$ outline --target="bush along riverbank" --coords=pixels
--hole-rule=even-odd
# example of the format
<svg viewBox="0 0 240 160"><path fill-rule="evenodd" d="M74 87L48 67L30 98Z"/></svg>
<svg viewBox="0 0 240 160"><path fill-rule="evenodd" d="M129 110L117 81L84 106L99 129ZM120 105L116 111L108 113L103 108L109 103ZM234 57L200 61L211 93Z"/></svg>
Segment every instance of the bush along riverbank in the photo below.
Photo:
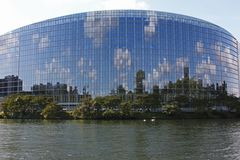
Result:
<svg viewBox="0 0 240 160"><path fill-rule="evenodd" d="M13 95L6 97L4 101L2 103L0 108L1 110L1 115L0 113L1 118L14 119L68 119L70 118L69 114L64 111L63 111L62 107L59 106L54 103L52 99L47 97L42 96L22 95Z"/></svg>
<svg viewBox="0 0 240 160"><path fill-rule="evenodd" d="M135 100L123 100L116 96L95 97L95 99L87 98L73 110L69 111L64 110L61 106L58 105L50 98L42 96L22 95L12 95L5 98L0 107L0 117L8 119L97 119L115 120L130 119L196 119L219 118L240 118L240 103L238 99L231 96L221 97L221 100L217 99L208 100L198 100L196 99L191 102L192 107L186 107L188 103L184 102L185 97L179 97L174 101L161 105L152 97L139 97Z"/></svg>

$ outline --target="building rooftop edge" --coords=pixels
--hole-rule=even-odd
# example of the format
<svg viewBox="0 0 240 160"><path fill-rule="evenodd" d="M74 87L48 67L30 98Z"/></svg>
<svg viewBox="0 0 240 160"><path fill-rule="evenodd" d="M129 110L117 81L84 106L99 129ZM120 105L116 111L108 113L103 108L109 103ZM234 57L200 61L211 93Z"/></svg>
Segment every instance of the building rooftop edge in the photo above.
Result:
<svg viewBox="0 0 240 160"><path fill-rule="evenodd" d="M182 14L175 13L162 11L152 10L147 10L140 9L142 10L136 9L117 9L115 10L102 10L88 11L76 13L60 16L51 18L36 22L31 23L20 27L12 30L0 35L0 36L4 35L9 34L20 31L21 30L27 29L27 27L36 25L51 21L55 21L56 20L65 18L70 17L68 18L73 17L79 15L85 15L90 13L94 14L101 13L107 13L114 12L118 13L125 12L130 12L130 11L138 13L140 12L145 13L149 12L150 13L156 13L161 14L167 16L174 17L178 16L182 18L185 18L191 20L197 21L201 23L204 23L210 26L215 27L224 31L225 32L226 32L236 39L237 41L236 37L227 30L224 28L211 22L204 20L203 19L190 16Z"/></svg>

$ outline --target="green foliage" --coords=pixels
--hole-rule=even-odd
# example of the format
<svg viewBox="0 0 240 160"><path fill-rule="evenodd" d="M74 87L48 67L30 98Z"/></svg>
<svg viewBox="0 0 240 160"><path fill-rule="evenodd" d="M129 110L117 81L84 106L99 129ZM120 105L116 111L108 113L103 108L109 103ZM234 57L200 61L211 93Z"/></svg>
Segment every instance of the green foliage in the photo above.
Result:
<svg viewBox="0 0 240 160"><path fill-rule="evenodd" d="M103 118L106 119L120 119L121 116L119 112L117 112L112 109L107 109L107 110L103 112Z"/></svg>
<svg viewBox="0 0 240 160"><path fill-rule="evenodd" d="M75 115L76 115L75 118L89 118L90 116L90 106L84 103L82 104L77 108L75 112L76 112Z"/></svg>
<svg viewBox="0 0 240 160"><path fill-rule="evenodd" d="M140 94L129 92L129 94L121 95L114 95L102 97L96 97L94 100L90 97L85 97L80 105L75 109L71 113L72 118L79 119L123 119L145 117L155 113L159 115L168 117L170 115L179 115L181 107L185 107L190 106L198 109L196 114L208 115L211 111L212 106L230 108L229 114L240 115L240 99L232 95L228 95L224 89L214 90L214 86L210 86L209 88L203 87L195 82L196 81L185 76L185 78L174 83L170 82L165 88L160 90L158 85L153 87L153 93L144 92ZM63 109L55 104L52 99L43 96L21 95L17 94L6 97L0 108L0 118L16 118L20 119L33 118L60 119L70 118L68 112L63 111ZM162 106L162 113L158 113L159 110L153 110ZM140 79L145 77L139 73ZM188 89L183 90L181 89L188 86ZM167 104L162 105L164 100ZM214 111L219 113L219 110ZM225 110L226 113L229 110ZM181 113L182 116L185 113Z"/></svg>
<svg viewBox="0 0 240 160"><path fill-rule="evenodd" d="M120 105L121 101L120 97L116 96L106 96L104 97L96 97L94 100L94 104L90 105L93 107L98 110L99 110L103 107L112 108L118 108Z"/></svg>
<svg viewBox="0 0 240 160"><path fill-rule="evenodd" d="M2 115L6 118L18 118L22 119L31 118L40 118L41 116L40 114L41 112L51 100L49 98L36 96L26 95L12 95L6 98L1 106Z"/></svg>
<svg viewBox="0 0 240 160"><path fill-rule="evenodd" d="M160 92L160 89L158 85L154 85L153 88L153 94L157 96L159 96Z"/></svg>
<svg viewBox="0 0 240 160"><path fill-rule="evenodd" d="M217 96L214 102L217 104L215 105L220 105L227 106L232 110L236 110L239 114L240 112L240 103L239 98L236 97L232 95L220 94L221 95Z"/></svg>
<svg viewBox="0 0 240 160"><path fill-rule="evenodd" d="M211 103L209 100L205 99L197 98L193 98L192 101L192 107L193 107L197 108L197 112L206 112L207 111L209 106Z"/></svg>
<svg viewBox="0 0 240 160"><path fill-rule="evenodd" d="M62 107L58 106L54 103L53 103L52 99L42 96L22 95L12 95L6 98L1 106L1 114L4 118L23 119L43 118L48 119L62 119L69 118L67 113L62 110Z"/></svg>
<svg viewBox="0 0 240 160"><path fill-rule="evenodd" d="M95 100L95 105L93 106L97 106L102 107L105 105L105 97L97 97L93 100Z"/></svg>
<svg viewBox="0 0 240 160"><path fill-rule="evenodd" d="M173 115L180 112L179 106L178 108L177 105L173 103L168 103L170 104L165 104L162 106L162 110L164 114L169 115Z"/></svg>
<svg viewBox="0 0 240 160"><path fill-rule="evenodd" d="M106 97L105 102L105 104L104 105L110 108L115 108L119 107L120 103L121 103L121 99L119 97L115 96L106 96L105 99Z"/></svg>
<svg viewBox="0 0 240 160"><path fill-rule="evenodd" d="M120 105L121 114L123 118L130 118L132 114L131 107L132 109L130 102L122 102Z"/></svg>
<svg viewBox="0 0 240 160"><path fill-rule="evenodd" d="M45 119L63 119L67 118L67 113L63 111L62 107L58 105L57 105L54 103L49 103L43 110L41 114Z"/></svg>
<svg viewBox="0 0 240 160"><path fill-rule="evenodd" d="M188 97L184 95L180 95L176 97L175 100L177 103L179 107L187 107L185 106L189 105L189 97Z"/></svg>
<svg viewBox="0 0 240 160"><path fill-rule="evenodd" d="M81 109L82 108L78 107L76 108L72 111L71 116L75 119L81 119L82 118L82 114Z"/></svg>
<svg viewBox="0 0 240 160"><path fill-rule="evenodd" d="M3 117L4 119L4 114L1 110L0 115L1 120Z"/></svg>
<svg viewBox="0 0 240 160"><path fill-rule="evenodd" d="M149 110L151 108L156 108L161 106L160 97L158 94L141 94L143 95L138 95L134 101L132 102L132 106L136 109L141 109L139 108L143 109L143 108L147 110Z"/></svg>

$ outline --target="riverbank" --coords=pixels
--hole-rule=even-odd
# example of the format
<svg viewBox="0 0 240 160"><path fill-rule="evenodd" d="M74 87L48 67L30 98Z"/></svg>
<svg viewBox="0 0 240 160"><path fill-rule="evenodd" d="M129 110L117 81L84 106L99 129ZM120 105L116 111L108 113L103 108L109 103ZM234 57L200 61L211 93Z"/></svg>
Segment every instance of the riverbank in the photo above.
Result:
<svg viewBox="0 0 240 160"><path fill-rule="evenodd" d="M235 113L223 112L212 112L194 113L179 113L171 115L167 115L163 113L154 113L150 112L144 113L135 112L129 117L124 117L118 116L109 118L104 117L100 117L78 118L81 119L85 119L102 120L100 119L107 120L133 120L156 119L166 120L177 119L232 119L236 118L236 119L240 118L240 115Z"/></svg>
<svg viewBox="0 0 240 160"><path fill-rule="evenodd" d="M66 112L62 114L62 116L51 117L49 118L45 118L42 116L33 117L27 116L21 118L17 117L16 118L10 117L3 117L0 113L0 119L45 119L66 120L78 120L76 119L83 120L149 120L147 119L152 120L158 119L163 120L190 119L238 119L240 118L240 114L236 113L224 112L218 112L214 111L210 112L192 113L177 113L169 115L159 112L133 112L127 116L122 115L120 112L112 113L108 115L104 114L104 112L92 113L88 114L88 116L78 116L78 117L73 115L73 112L67 112L63 111Z"/></svg>
<svg viewBox="0 0 240 160"><path fill-rule="evenodd" d="M107 120L118 120L151 119L205 119L228 118L240 118L240 103L237 99L233 99L234 104L226 101L224 104L210 103L210 102L206 105L190 105L193 107L188 107L182 104L177 101L171 102L164 104L159 104L159 106L149 105L149 103L143 104L137 101L133 101L122 100L117 97L100 97L93 99L87 99L83 102L70 111L68 111L61 106L55 103L51 98L42 96L22 95L11 95L4 100L0 107L0 118L9 119L77 119L89 119L96 120L100 119Z"/></svg>

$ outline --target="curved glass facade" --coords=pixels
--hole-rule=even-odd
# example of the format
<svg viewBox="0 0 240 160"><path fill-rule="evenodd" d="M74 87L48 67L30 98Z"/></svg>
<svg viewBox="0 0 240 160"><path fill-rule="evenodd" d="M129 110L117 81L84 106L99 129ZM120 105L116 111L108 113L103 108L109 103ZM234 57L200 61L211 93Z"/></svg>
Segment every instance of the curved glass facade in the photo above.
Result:
<svg viewBox="0 0 240 160"><path fill-rule="evenodd" d="M41 94L46 95L53 96L56 101L60 103L69 102L79 102L84 95L99 96L122 93L136 93L153 92L154 88L158 88L162 92L167 91L167 95L171 93L171 96L186 93L190 96L194 96L198 94L203 90L215 90L225 88L229 94L239 95L239 65L238 44L236 39L227 31L220 27L205 21L191 17L175 14L153 11L129 10L114 10L110 11L104 11L88 12L60 17L25 26L1 36L0 37L0 92L1 96L5 96L11 93L20 92L25 92L37 95ZM188 82L183 80L188 78Z"/></svg>

